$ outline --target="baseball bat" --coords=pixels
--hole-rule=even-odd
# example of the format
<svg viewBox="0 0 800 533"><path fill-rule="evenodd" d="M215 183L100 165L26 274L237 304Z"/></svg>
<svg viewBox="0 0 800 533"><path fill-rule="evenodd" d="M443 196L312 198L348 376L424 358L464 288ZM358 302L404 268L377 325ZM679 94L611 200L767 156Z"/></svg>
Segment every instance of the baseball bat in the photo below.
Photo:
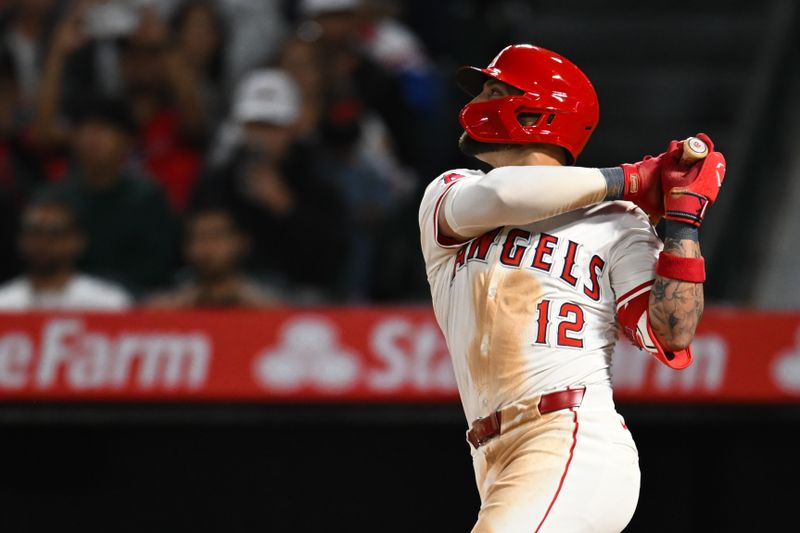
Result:
<svg viewBox="0 0 800 533"><path fill-rule="evenodd" d="M683 153L681 157L681 162L683 165L690 166L708 155L709 150L705 142L695 137L690 137L683 141Z"/></svg>

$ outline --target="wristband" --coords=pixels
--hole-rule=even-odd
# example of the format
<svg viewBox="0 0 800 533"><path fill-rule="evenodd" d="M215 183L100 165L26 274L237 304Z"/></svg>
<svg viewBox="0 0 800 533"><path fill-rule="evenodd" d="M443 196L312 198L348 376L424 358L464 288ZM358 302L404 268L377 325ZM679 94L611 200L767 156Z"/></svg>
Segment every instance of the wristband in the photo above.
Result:
<svg viewBox="0 0 800 533"><path fill-rule="evenodd" d="M676 256L665 252L661 252L656 265L656 274L665 278L682 281L697 283L702 283L706 280L704 261L703 257L695 258L691 258Z"/></svg>
<svg viewBox="0 0 800 533"><path fill-rule="evenodd" d="M624 178L624 170L620 167L614 167L612 168L603 168L599 169L605 180L607 185L607 192L605 198L606 201L621 200L624 196Z"/></svg>
<svg viewBox="0 0 800 533"><path fill-rule="evenodd" d="M665 222L664 233L665 237L681 240L690 240L695 242L699 242L699 228L691 224L668 219Z"/></svg>

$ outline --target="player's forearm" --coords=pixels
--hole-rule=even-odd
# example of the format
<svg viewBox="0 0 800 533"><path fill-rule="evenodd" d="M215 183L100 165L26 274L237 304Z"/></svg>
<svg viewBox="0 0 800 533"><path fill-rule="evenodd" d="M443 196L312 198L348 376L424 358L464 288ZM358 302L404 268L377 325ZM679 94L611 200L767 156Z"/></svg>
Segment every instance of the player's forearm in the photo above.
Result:
<svg viewBox="0 0 800 533"><path fill-rule="evenodd" d="M457 235L471 238L493 228L506 225L523 225L603 201L608 194L609 184L605 174L598 169L574 167L546 166L509 166L493 170L479 181L461 187L448 196L444 211L447 223Z"/></svg>
<svg viewBox="0 0 800 533"><path fill-rule="evenodd" d="M682 350L690 345L703 312L704 302L703 284L676 280L657 275L649 299L649 319L651 327L665 351ZM680 257L701 258L699 243L695 237L683 238L679 235L668 235L665 239L664 252Z"/></svg>

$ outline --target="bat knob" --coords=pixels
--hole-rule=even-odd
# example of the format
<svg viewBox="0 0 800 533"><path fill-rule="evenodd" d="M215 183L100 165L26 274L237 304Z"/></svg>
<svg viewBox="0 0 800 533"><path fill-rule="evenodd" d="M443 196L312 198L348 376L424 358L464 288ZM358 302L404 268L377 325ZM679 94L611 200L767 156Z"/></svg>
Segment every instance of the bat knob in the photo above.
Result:
<svg viewBox="0 0 800 533"><path fill-rule="evenodd" d="M707 144L703 141L695 137L690 137L683 141L683 153L681 159L681 161L684 165L689 166L706 157L709 152Z"/></svg>

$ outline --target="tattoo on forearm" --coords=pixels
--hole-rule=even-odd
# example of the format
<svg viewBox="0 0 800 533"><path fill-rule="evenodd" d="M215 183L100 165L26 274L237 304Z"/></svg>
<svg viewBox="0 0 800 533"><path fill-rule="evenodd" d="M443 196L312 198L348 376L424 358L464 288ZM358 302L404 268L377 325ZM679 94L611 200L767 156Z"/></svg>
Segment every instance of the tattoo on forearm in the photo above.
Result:
<svg viewBox="0 0 800 533"><path fill-rule="evenodd" d="M699 244L697 242L675 239L677 238L666 237L664 243L664 247L663 251L672 254L687 257L699 258L701 255Z"/></svg>
<svg viewBox="0 0 800 533"><path fill-rule="evenodd" d="M702 315L704 305L703 284L680 281L657 276L650 294L649 305L651 327L658 338L666 348L684 347L691 341L698 323ZM666 238L664 248L665 252L686 257L701 257L698 242Z"/></svg>

